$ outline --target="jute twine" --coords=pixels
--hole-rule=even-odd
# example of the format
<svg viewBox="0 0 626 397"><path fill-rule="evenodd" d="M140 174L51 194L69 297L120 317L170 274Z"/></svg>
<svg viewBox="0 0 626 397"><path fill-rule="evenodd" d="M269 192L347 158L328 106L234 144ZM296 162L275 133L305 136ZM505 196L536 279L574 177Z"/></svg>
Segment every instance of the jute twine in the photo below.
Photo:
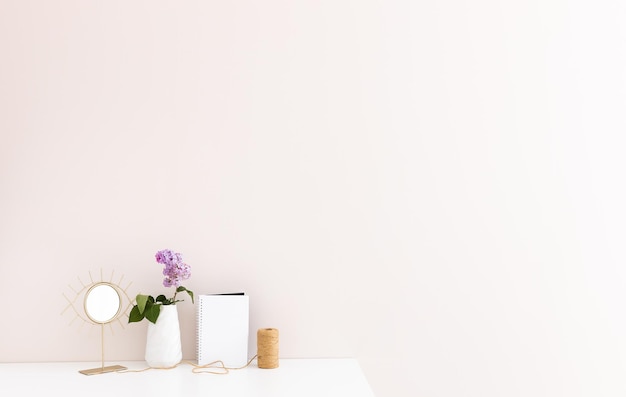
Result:
<svg viewBox="0 0 626 397"><path fill-rule="evenodd" d="M217 360L204 365L198 365L192 362L187 361L183 361L171 367L161 368L149 367L137 370L131 370L127 369L116 371L117 373L136 372L141 372L153 369L166 370L177 368L181 364L188 364L192 366L192 373L223 374L228 374L230 370L238 370L248 367L256 357L258 368L267 369L277 368L279 365L278 353L279 341L279 334L278 329L272 328L262 328L257 330L257 354L248 361L244 366L238 367L227 367L222 360Z"/></svg>
<svg viewBox="0 0 626 397"><path fill-rule="evenodd" d="M257 330L257 364L258 368L269 369L277 368L279 365L279 334L278 329L272 328L262 328Z"/></svg>
<svg viewBox="0 0 626 397"><path fill-rule="evenodd" d="M187 364L193 367L192 370L193 373L223 375L228 374L230 370L239 370L248 367L257 356L255 354L244 366L238 367L227 367L222 360L217 360L204 365L198 365L192 362L184 360L173 366L169 367L147 367L142 369L134 370L124 369L126 370L113 371L118 373L137 372L142 372L155 369L156 370L170 370L176 368L182 364Z"/></svg>

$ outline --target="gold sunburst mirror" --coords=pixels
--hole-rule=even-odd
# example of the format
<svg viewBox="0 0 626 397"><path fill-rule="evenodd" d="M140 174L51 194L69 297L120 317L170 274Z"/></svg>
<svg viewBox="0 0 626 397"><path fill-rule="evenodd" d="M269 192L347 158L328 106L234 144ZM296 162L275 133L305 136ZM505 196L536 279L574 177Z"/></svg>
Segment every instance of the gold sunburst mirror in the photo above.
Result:
<svg viewBox="0 0 626 397"><path fill-rule="evenodd" d="M90 283L84 283L79 277L78 280L83 287L77 290L70 285L70 289L75 293L73 299L68 298L63 294L68 303L63 312L71 308L74 312L75 316L72 322L76 319L80 319L85 323L101 327L101 366L94 368L78 371L85 375L92 375L118 371L128 369L120 365L113 365L105 366L105 327L109 327L113 334L112 324L117 321L123 329L122 321L120 321L120 317L127 312L132 303L126 291L130 284L124 289L120 286L124 276L116 283L113 282L113 271L109 280L104 280L102 270L100 272L100 280L95 281L89 272ZM129 302L125 309L123 309L123 297ZM82 296L82 308L79 304Z"/></svg>

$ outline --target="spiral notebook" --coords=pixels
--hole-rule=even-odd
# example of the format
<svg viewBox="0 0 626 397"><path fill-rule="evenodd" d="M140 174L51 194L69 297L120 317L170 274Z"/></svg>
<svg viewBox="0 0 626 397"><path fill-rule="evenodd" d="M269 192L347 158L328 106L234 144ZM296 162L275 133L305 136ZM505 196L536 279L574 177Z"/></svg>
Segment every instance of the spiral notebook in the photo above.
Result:
<svg viewBox="0 0 626 397"><path fill-rule="evenodd" d="M241 292L222 294L206 294L198 296L197 317L197 357L198 365L205 365L218 360L222 361L226 367L240 367L246 365L248 358L249 314L249 296Z"/></svg>

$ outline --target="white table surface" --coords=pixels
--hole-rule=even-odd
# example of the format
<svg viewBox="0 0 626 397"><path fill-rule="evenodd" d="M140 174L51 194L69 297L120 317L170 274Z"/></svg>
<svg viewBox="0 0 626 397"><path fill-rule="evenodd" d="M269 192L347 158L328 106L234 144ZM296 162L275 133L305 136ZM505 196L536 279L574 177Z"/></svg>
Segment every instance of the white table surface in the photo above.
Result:
<svg viewBox="0 0 626 397"><path fill-rule="evenodd" d="M109 373L86 376L77 371L100 367L100 362L7 363L0 363L0 396L40 396L57 395L66 397L105 396L155 397L160 396L174 397L179 396L190 397L201 396L239 397L374 397L373 393L356 359L348 358L333 359L280 359L278 369L259 369L254 361L246 368L230 371L226 374L193 373L194 365L184 362L172 369L150 369L140 372ZM108 362L104 365L122 365L131 370L142 370L148 368L144 361Z"/></svg>

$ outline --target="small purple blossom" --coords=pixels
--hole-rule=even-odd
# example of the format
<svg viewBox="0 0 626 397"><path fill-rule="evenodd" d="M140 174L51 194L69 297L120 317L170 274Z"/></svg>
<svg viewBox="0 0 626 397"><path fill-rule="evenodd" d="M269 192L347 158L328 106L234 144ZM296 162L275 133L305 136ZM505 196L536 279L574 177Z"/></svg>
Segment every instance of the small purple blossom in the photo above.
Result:
<svg viewBox="0 0 626 397"><path fill-rule="evenodd" d="M182 261L182 254L174 252L168 249L165 249L157 252L155 256L157 262L165 265L164 267L163 274L165 277L162 284L166 287L176 286L176 287L180 286L182 280L188 279L191 275L191 267Z"/></svg>

